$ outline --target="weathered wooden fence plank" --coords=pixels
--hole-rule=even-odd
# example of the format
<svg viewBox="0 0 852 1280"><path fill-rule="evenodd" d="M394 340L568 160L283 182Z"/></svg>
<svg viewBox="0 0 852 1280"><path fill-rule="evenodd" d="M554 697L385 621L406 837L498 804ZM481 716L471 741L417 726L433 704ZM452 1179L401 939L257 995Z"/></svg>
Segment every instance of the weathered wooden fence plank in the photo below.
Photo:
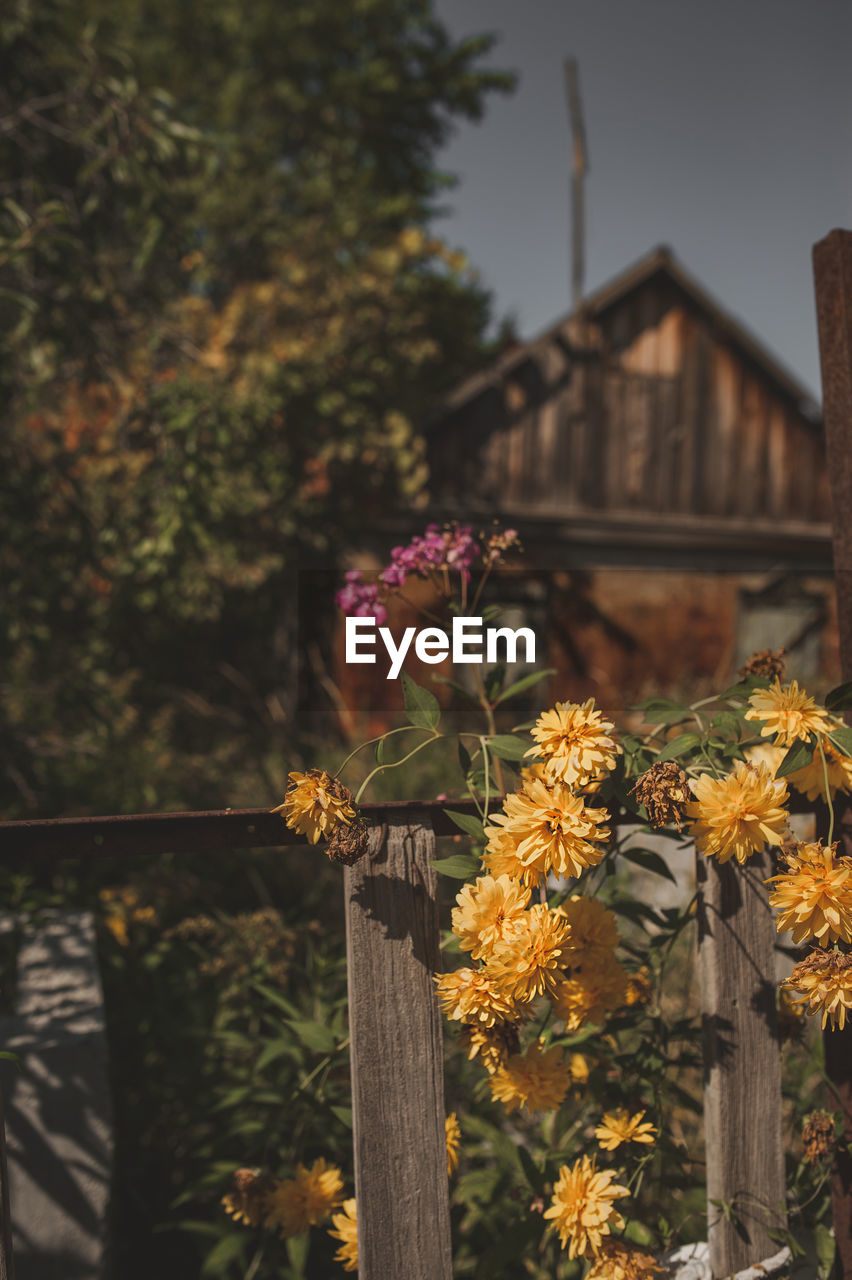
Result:
<svg viewBox="0 0 852 1280"><path fill-rule="evenodd" d="M780 1062L776 1012L775 952L776 930L764 881L771 873L768 854L754 854L743 867L731 862L720 866L715 860L697 854L699 972L704 1052L704 1106L710 1258L713 1277L725 1277L768 1258L779 1250L766 1229L786 1226L784 1160L782 1138ZM732 1207L731 1217L712 1204L714 1200Z"/></svg>
<svg viewBox="0 0 852 1280"><path fill-rule="evenodd" d="M842 678L852 680L852 521L849 514L852 510L852 231L835 230L814 246L813 254L827 459L832 494L834 563ZM852 1143L852 1022L843 1029L824 1031L826 1072L832 1088L827 1101L830 1109L840 1109L844 1117L844 1141L838 1146L832 1169L832 1197L836 1252L836 1274L844 1280L852 1280L852 1155L848 1146ZM852 819L848 797L837 796L839 838L841 854L852 858Z"/></svg>
<svg viewBox="0 0 852 1280"><path fill-rule="evenodd" d="M372 833L369 854L346 872L345 881L356 1203L358 1207L359 1280L450 1280L452 1273L443 1086L442 1026L432 974L440 967L439 936L433 830L425 811L419 820L391 821Z"/></svg>

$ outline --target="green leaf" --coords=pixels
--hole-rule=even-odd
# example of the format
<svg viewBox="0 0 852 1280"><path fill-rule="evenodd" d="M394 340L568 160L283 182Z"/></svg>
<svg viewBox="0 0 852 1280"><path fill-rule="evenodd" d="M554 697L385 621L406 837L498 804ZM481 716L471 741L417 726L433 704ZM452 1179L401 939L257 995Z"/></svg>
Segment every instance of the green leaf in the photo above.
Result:
<svg viewBox="0 0 852 1280"><path fill-rule="evenodd" d="M775 778L782 778L809 764L813 758L816 743L812 740L805 741L797 740L789 749L776 770Z"/></svg>
<svg viewBox="0 0 852 1280"><path fill-rule="evenodd" d="M290 1020L288 1024L302 1042L310 1049L316 1052L327 1054L334 1052L337 1042L335 1036L325 1024L314 1021Z"/></svg>
<svg viewBox="0 0 852 1280"><path fill-rule="evenodd" d="M650 850L636 849L626 849L620 851L623 858L647 871L660 875L673 883L677 883L676 878L671 869L659 853Z"/></svg>
<svg viewBox="0 0 852 1280"><path fill-rule="evenodd" d="M643 712L645 723L651 724L662 723L660 724L671 723L688 718L690 713L687 708L671 699L656 697L637 704L633 709Z"/></svg>
<svg viewBox="0 0 852 1280"><path fill-rule="evenodd" d="M238 1260L243 1261L246 1244L246 1239L244 1235L230 1234L220 1240L206 1257L202 1265L200 1275L206 1279L214 1277L223 1277L227 1275L230 1264Z"/></svg>
<svg viewBox="0 0 852 1280"><path fill-rule="evenodd" d="M431 678L433 682L442 684L449 687L479 708L481 704L478 696L471 691L452 679L434 674Z"/></svg>
<svg viewBox="0 0 852 1280"><path fill-rule="evenodd" d="M436 729L440 721L440 707L434 694L418 685L404 670L401 674L406 714L410 723L415 726L432 729Z"/></svg>
<svg viewBox="0 0 852 1280"><path fill-rule="evenodd" d="M529 744L512 735L496 735L486 740L486 744L490 752L502 759L510 761L522 760L529 748Z"/></svg>
<svg viewBox="0 0 852 1280"><path fill-rule="evenodd" d="M495 705L504 683L506 674L506 665L502 663L496 666L486 674L484 680L486 696L489 702Z"/></svg>
<svg viewBox="0 0 852 1280"><path fill-rule="evenodd" d="M375 758L377 763L381 764L383 761L386 738L383 737L379 739L376 745L375 752Z"/></svg>
<svg viewBox="0 0 852 1280"><path fill-rule="evenodd" d="M844 756L852 756L852 728L845 726L832 730L828 735L830 741Z"/></svg>
<svg viewBox="0 0 852 1280"><path fill-rule="evenodd" d="M353 1125L353 1113L351 1108L343 1106L332 1106L331 1111L347 1128L352 1129Z"/></svg>
<svg viewBox="0 0 852 1280"><path fill-rule="evenodd" d="M852 707L852 681L847 681L837 686L828 692L825 698L824 704L827 710L836 711Z"/></svg>
<svg viewBox="0 0 852 1280"><path fill-rule="evenodd" d="M672 761L692 751L699 746L701 740L698 734L693 732L688 732L679 735L667 743L657 758L659 762Z"/></svg>
<svg viewBox="0 0 852 1280"><path fill-rule="evenodd" d="M484 828L481 820L475 815L458 812L444 809L444 812L460 830L478 840L484 839Z"/></svg>
<svg viewBox="0 0 852 1280"><path fill-rule="evenodd" d="M267 1044L255 1062L255 1071L261 1072L274 1061L283 1056L293 1056L294 1046L292 1041L279 1038Z"/></svg>
<svg viewBox="0 0 852 1280"><path fill-rule="evenodd" d="M481 870L480 861L470 855L458 854L446 858L433 860L432 864L438 873L454 879L467 880L476 872Z"/></svg>
<svg viewBox="0 0 852 1280"><path fill-rule="evenodd" d="M304 1231L298 1235L289 1237L286 1244L288 1259L292 1272L293 1280L300 1280L304 1276L310 1245L310 1231Z"/></svg>
<svg viewBox="0 0 852 1280"><path fill-rule="evenodd" d="M527 1149L520 1143L517 1148L517 1154L524 1173L530 1186L536 1194L542 1194L544 1187L544 1177Z"/></svg>
<svg viewBox="0 0 852 1280"><path fill-rule="evenodd" d="M462 741L459 738L458 745L458 755L460 766L465 777L468 775L472 767L472 760L470 754L464 746Z"/></svg>
<svg viewBox="0 0 852 1280"><path fill-rule="evenodd" d="M504 689L497 700L496 705L517 694L535 686L543 679L556 673L556 669L549 668L534 672L523 677L511 685Z"/></svg>
<svg viewBox="0 0 852 1280"><path fill-rule="evenodd" d="M298 1017L298 1010L294 1005L273 988L258 982L253 984L255 990L266 998L287 1014L288 1018Z"/></svg>

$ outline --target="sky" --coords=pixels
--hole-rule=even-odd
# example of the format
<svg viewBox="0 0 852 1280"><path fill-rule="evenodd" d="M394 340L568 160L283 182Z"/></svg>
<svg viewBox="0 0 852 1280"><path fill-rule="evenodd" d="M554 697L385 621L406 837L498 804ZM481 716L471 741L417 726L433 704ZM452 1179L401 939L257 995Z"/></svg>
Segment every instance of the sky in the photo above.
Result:
<svg viewBox="0 0 852 1280"><path fill-rule="evenodd" d="M514 71L520 79L513 95L490 95L482 123L460 123L437 163L460 180L443 201L449 211L435 229L461 249L494 296L497 317L513 314L522 338L533 337L570 309L570 135L562 66L567 55L578 60L589 164L586 182L586 291L590 293L659 244L668 244L685 268L783 363L817 400L821 399L811 256L812 245L835 227L852 228L852 2L842 0L434 0L437 14L455 38L493 31L499 40L481 64Z"/></svg>

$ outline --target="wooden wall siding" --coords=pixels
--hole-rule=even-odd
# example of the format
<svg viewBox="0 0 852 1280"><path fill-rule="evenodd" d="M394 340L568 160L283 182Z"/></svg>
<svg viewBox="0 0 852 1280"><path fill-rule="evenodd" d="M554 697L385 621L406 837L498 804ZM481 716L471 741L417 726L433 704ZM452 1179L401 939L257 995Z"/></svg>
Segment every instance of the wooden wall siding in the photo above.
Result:
<svg viewBox="0 0 852 1280"><path fill-rule="evenodd" d="M581 323L576 318L535 345L499 379L461 405L433 432L430 442L434 500L441 506L498 511L508 519L514 510L558 515L592 510L665 516L771 520L782 527L793 519L823 524L829 517L822 433L798 412L784 389L715 327L714 319L686 300L668 280L652 281L612 306L598 321Z"/></svg>

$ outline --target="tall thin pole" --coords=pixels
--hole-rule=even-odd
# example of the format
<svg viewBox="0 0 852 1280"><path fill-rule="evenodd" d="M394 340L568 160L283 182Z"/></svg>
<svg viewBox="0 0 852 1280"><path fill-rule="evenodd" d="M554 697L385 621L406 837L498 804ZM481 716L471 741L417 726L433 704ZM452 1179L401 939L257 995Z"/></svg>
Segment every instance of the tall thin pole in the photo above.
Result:
<svg viewBox="0 0 852 1280"><path fill-rule="evenodd" d="M836 590L842 679L852 680L852 231L834 230L814 246L813 255L827 459L832 495L834 568ZM836 1254L834 1275L840 1280L852 1280L852 1130L852 1024L847 1022L846 1028L824 1031L825 1067L830 1086L829 1106L843 1113L843 1133L832 1167L832 1200ZM852 802L838 793L835 804L838 811L837 829L841 855L852 856Z"/></svg>
<svg viewBox="0 0 852 1280"><path fill-rule="evenodd" d="M564 66L566 93L572 140L571 215L571 285L572 309L576 311L582 301L585 271L585 218L584 179L588 169L588 161L580 91L578 66L575 58L566 58Z"/></svg>

